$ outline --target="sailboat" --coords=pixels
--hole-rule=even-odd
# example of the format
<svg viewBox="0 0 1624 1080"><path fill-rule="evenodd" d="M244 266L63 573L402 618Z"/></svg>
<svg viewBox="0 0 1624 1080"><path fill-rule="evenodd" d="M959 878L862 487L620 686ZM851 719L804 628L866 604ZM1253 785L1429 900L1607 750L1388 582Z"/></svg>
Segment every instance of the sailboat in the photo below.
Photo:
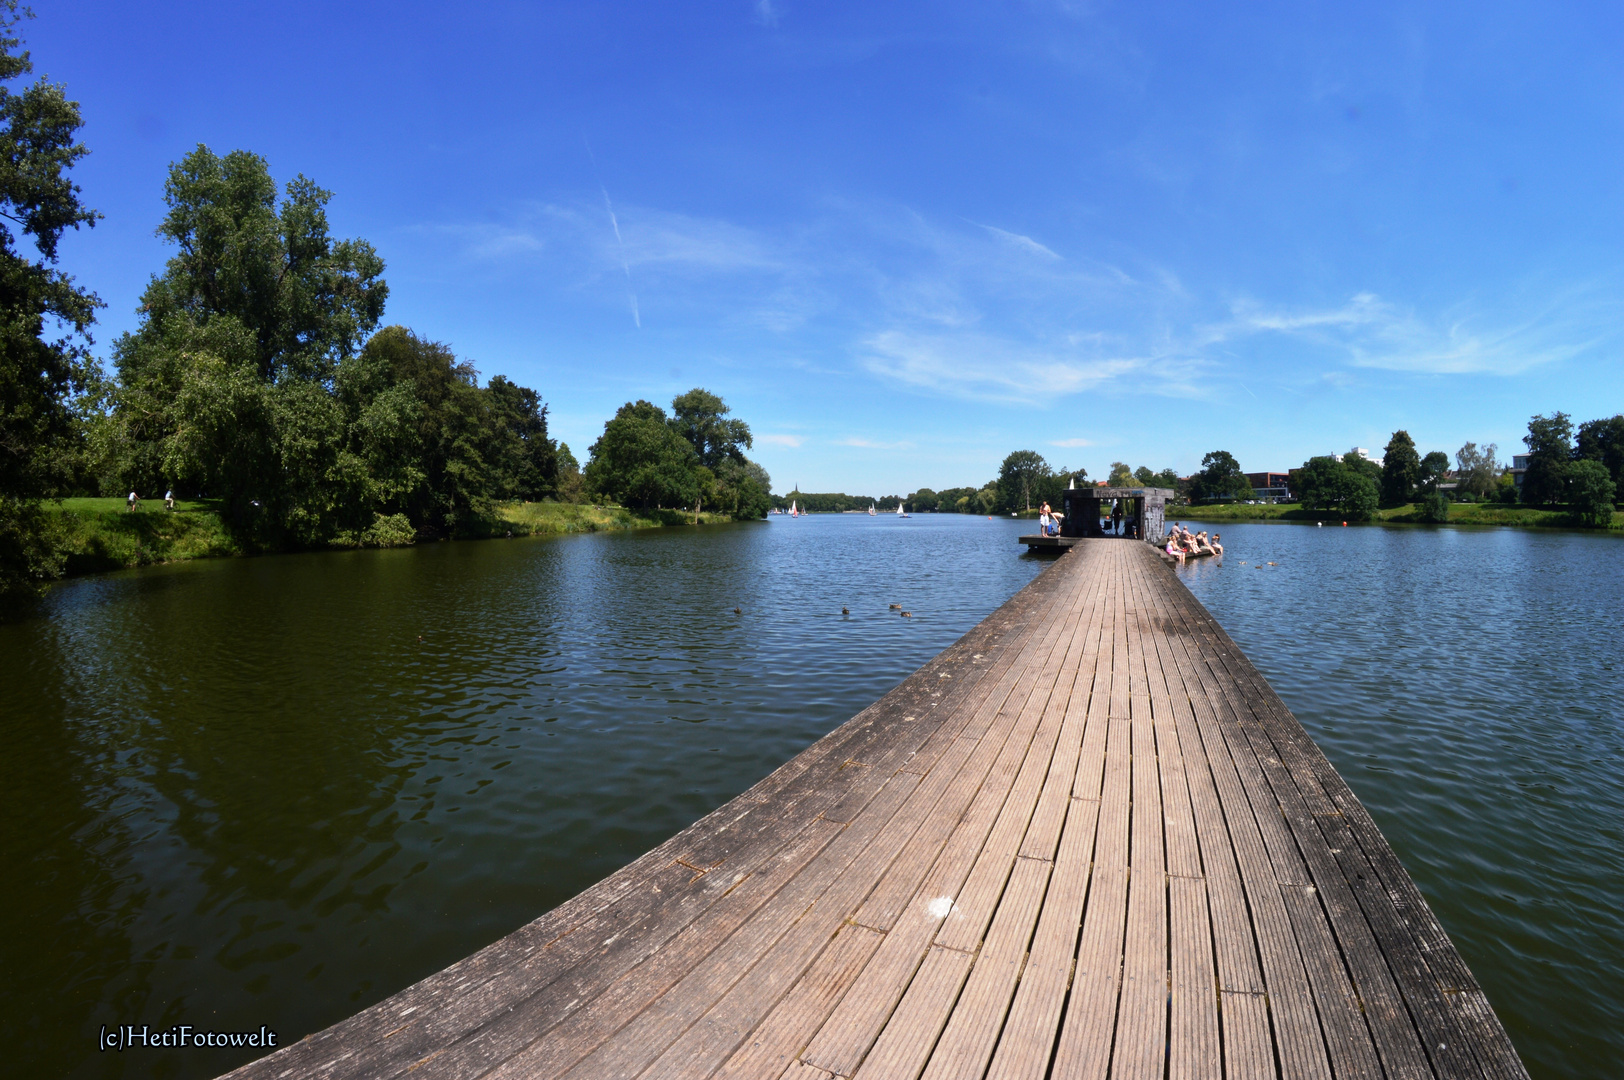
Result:
<svg viewBox="0 0 1624 1080"><path fill-rule="evenodd" d="M877 514L875 507L871 500L871 504L867 511L868 516L876 516Z"/></svg>
<svg viewBox="0 0 1624 1080"><path fill-rule="evenodd" d="M912 516L904 511L904 503L899 500L896 511L896 516L900 518L908 518Z"/></svg>
<svg viewBox="0 0 1624 1080"><path fill-rule="evenodd" d="M792 500L792 505L788 514L792 517L797 517L801 515L798 510L796 501Z"/></svg>

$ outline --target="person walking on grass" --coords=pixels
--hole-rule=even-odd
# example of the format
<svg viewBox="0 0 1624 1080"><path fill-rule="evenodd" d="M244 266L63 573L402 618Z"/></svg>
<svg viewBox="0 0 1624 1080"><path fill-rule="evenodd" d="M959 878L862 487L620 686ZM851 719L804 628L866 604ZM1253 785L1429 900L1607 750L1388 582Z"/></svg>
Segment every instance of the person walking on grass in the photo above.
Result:
<svg viewBox="0 0 1624 1080"><path fill-rule="evenodd" d="M164 500L167 511L174 511L174 495L172 489L167 489Z"/></svg>
<svg viewBox="0 0 1624 1080"><path fill-rule="evenodd" d="M127 497L127 509L130 513L135 511L140 498L136 491L131 490Z"/></svg>

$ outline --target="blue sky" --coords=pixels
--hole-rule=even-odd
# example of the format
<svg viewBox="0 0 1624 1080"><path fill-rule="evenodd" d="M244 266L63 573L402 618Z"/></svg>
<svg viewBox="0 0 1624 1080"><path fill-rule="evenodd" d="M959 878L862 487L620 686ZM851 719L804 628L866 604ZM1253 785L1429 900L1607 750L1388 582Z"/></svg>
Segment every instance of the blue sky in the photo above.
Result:
<svg viewBox="0 0 1624 1080"><path fill-rule="evenodd" d="M1018 447L1103 478L1112 460L1192 471L1207 450L1230 449L1248 470L1279 469L1408 429L1423 452L1493 441L1509 459L1532 413L1561 409L1581 420L1623 411L1624 8L1614 4L816 4L774 0L677 4L136 4L39 0L24 32L37 66L82 103L91 154L77 176L106 221L64 244L64 265L105 299L97 351L134 325L137 294L170 252L154 237L166 167L198 144L261 153L280 182L302 172L332 191L334 232L372 240L388 263L389 321L403 324L544 393L557 435L584 454L618 404L708 387L751 424L776 488L877 493L985 482Z"/></svg>

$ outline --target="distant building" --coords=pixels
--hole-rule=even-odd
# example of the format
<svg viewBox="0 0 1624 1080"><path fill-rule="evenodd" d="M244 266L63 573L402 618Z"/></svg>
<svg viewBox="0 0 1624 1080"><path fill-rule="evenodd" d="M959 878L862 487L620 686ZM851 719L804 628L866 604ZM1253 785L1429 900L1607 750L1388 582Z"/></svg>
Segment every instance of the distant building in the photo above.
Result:
<svg viewBox="0 0 1624 1080"><path fill-rule="evenodd" d="M1289 474L1284 472L1253 472L1244 474L1253 490L1253 498L1259 501L1275 503L1290 501Z"/></svg>
<svg viewBox="0 0 1624 1080"><path fill-rule="evenodd" d="M1520 492L1531 454L1513 455L1511 473L1515 487Z"/></svg>

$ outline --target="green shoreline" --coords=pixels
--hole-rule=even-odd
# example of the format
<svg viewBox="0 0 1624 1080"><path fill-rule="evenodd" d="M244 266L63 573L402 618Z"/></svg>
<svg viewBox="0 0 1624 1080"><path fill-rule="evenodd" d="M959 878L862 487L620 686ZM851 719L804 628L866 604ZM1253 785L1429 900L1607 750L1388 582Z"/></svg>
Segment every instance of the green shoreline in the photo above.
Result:
<svg viewBox="0 0 1624 1080"><path fill-rule="evenodd" d="M193 559L233 557L261 553L246 551L232 538L218 514L207 503L178 501L173 513L156 500L140 504L138 511L129 512L119 498L75 498L43 505L58 520L60 549L68 553L63 578L69 578ZM700 513L672 510L639 511L613 505L542 502L498 505L498 518L483 523L483 528L465 539L558 535L727 522L733 520L729 514Z"/></svg>
<svg viewBox="0 0 1624 1080"><path fill-rule="evenodd" d="M1609 529L1603 530L1586 528L1577 524L1573 515L1565 511L1487 503L1450 503L1447 523L1426 522L1420 519L1421 504L1382 509L1367 521L1348 524L1415 525L1430 524L1556 528L1594 532L1617 532L1624 529L1624 513L1615 511ZM1286 522L1342 522L1343 516L1335 511L1303 510L1299 504L1229 504L1225 505L1168 507L1166 513L1168 520L1187 520L1213 523L1281 521Z"/></svg>

